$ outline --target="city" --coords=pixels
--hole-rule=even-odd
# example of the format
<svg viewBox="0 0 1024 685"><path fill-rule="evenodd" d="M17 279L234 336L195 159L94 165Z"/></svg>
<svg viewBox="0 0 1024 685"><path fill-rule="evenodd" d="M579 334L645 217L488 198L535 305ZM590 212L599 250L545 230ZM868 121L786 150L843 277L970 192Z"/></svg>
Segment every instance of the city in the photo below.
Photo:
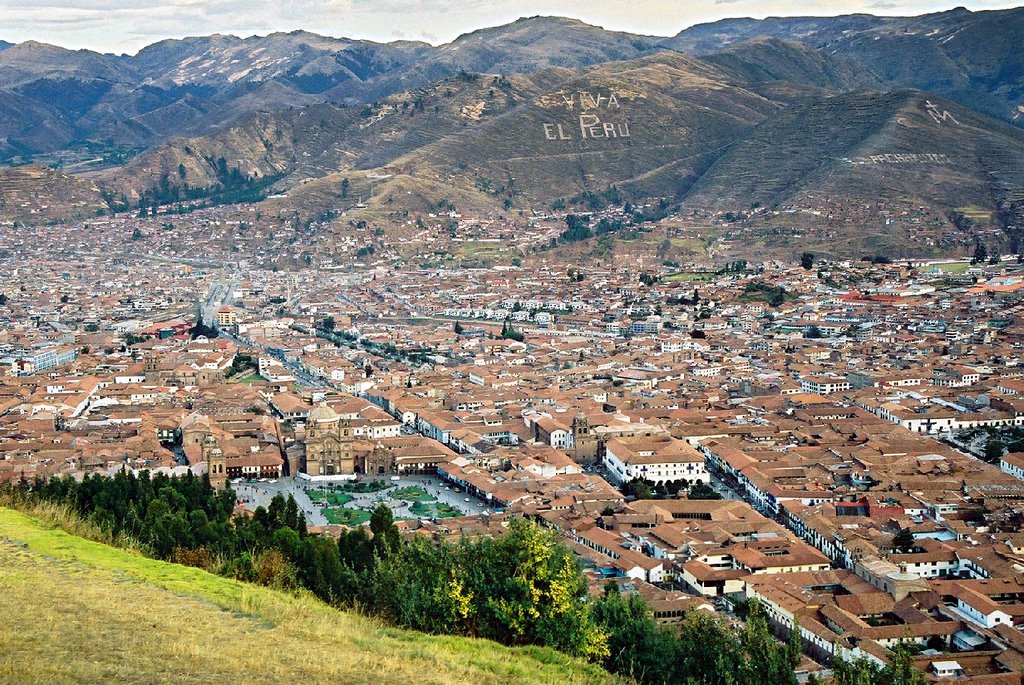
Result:
<svg viewBox="0 0 1024 685"><path fill-rule="evenodd" d="M886 648L905 640L915 647L914 665L933 675L981 676L1019 670L1024 651L1017 628L1024 619L1020 501L1024 496L1023 266L1014 255L984 260L824 261L807 254L802 265L737 263L720 270L579 266L558 263L465 270L283 272L166 263L155 280L151 261L111 258L90 263L19 261L18 284L6 283L0 357L0 477L11 483L141 470L207 476L215 487L233 487L243 513L283 492L295 496L312 532L366 523L376 504L390 506L401 534L454 540L499 532L514 517L527 517L557 531L579 560L596 593L610 580L646 598L661 623L679 622L690 608L730 615L755 597L780 631L798 624L807 655L800 668L811 674L835 658L885 658Z"/></svg>
<svg viewBox="0 0 1024 685"><path fill-rule="evenodd" d="M966 4L763 0L399 1L76 0L0 8L0 683L582 685L1020 685L1024 676L1024 60L1024 7L994 0Z"/></svg>

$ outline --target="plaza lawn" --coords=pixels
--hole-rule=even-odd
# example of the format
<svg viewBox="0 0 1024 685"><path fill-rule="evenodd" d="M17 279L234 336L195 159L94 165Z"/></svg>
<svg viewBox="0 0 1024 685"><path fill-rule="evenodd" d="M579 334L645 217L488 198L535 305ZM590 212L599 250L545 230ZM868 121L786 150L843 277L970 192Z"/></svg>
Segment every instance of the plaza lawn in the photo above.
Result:
<svg viewBox="0 0 1024 685"><path fill-rule="evenodd" d="M417 502L419 503L436 501L436 498L430 495L421 488L413 486L408 486L394 491L392 494L393 498L411 502Z"/></svg>
<svg viewBox="0 0 1024 685"><path fill-rule="evenodd" d="M308 490L310 497L315 497L319 496L323 493L336 492L338 491L350 493L370 493L385 490L395 486L385 481L376 479L371 481L349 482L325 486L329 489L312 489Z"/></svg>
<svg viewBox="0 0 1024 685"><path fill-rule="evenodd" d="M334 507L341 507L349 503L354 499L352 495L341 493L328 492L323 490L310 490L308 493L311 499L316 502Z"/></svg>
<svg viewBox="0 0 1024 685"><path fill-rule="evenodd" d="M262 376L258 373L251 373L251 374L239 380L238 383L243 384L250 385L258 383L262 383L267 382L267 379Z"/></svg>
<svg viewBox="0 0 1024 685"><path fill-rule="evenodd" d="M463 512L457 508L451 506L444 503L417 501L410 506L410 510L417 518L445 518L462 516Z"/></svg>
<svg viewBox="0 0 1024 685"><path fill-rule="evenodd" d="M346 483L341 486L341 489L346 492L363 493L368 493L380 491L388 489L394 486L385 481L376 479L375 480L352 483Z"/></svg>
<svg viewBox="0 0 1024 685"><path fill-rule="evenodd" d="M339 508L328 508L323 508L322 512L330 523L351 526L357 526L369 521L371 517L371 513L367 511L353 509L341 507Z"/></svg>

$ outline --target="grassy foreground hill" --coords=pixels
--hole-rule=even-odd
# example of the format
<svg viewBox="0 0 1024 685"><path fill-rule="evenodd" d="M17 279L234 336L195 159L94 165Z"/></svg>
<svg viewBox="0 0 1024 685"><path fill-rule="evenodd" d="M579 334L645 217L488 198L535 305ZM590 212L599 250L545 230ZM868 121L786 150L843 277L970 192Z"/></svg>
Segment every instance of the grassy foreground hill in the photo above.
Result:
<svg viewBox="0 0 1024 685"><path fill-rule="evenodd" d="M0 507L0 615L6 634L0 644L0 683L119 683L442 683L612 683L612 676L600 669L544 648L507 648L488 641L434 636L391 628L356 614L337 611L308 596L296 596L216 576L197 569L153 560L70 534L17 511Z"/></svg>

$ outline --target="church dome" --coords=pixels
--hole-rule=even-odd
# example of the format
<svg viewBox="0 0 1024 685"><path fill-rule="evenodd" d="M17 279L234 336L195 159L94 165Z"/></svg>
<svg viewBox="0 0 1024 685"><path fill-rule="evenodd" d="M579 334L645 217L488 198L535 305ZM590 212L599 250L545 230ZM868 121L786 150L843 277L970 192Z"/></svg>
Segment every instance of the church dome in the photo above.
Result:
<svg viewBox="0 0 1024 685"><path fill-rule="evenodd" d="M330 422L338 419L338 415L326 402L322 402L309 413L307 421L310 422L317 422L319 423Z"/></svg>

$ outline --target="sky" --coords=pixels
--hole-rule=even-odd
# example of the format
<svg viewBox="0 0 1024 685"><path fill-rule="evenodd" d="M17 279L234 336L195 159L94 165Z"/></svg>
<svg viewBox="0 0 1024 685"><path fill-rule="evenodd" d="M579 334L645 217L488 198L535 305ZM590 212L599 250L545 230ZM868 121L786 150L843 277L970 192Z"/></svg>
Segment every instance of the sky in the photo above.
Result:
<svg viewBox="0 0 1024 685"><path fill-rule="evenodd" d="M216 33L244 36L302 29L329 36L388 41L400 39L419 40L439 44L476 29L507 23L523 16L549 15L573 17L612 30L667 36L698 23L739 16L833 15L855 12L890 15L910 15L946 10L960 4L972 10L996 9L1020 5L1021 1L936 2L931 0L701 0L65 0L0 0L0 39L12 42L35 40L71 48L86 48L102 52L131 53L158 40Z"/></svg>

